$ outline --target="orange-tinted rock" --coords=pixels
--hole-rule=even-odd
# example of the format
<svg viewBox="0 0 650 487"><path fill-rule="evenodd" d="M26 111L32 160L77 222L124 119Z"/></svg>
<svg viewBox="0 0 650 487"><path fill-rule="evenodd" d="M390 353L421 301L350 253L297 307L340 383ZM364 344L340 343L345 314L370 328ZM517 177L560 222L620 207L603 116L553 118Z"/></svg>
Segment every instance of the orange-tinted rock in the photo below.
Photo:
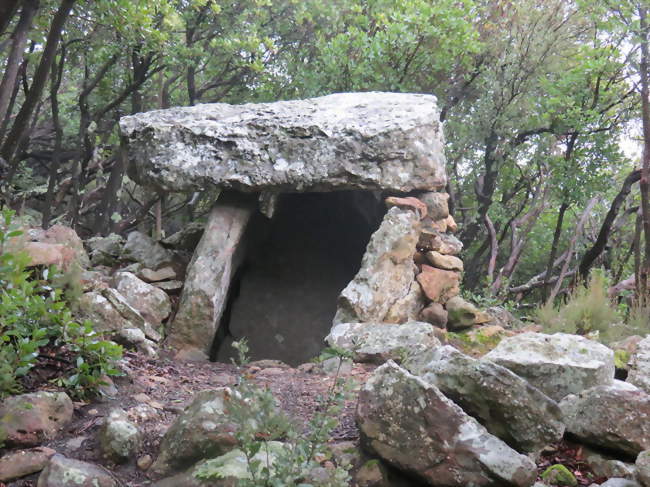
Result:
<svg viewBox="0 0 650 487"><path fill-rule="evenodd" d="M401 208L413 209L413 210L417 211L421 219L427 217L428 210L427 209L427 205L418 199L414 197L388 197L385 201L388 208L395 206Z"/></svg>
<svg viewBox="0 0 650 487"><path fill-rule="evenodd" d="M422 265L422 271L416 278L420 284L426 296L432 301L442 303L459 294L460 274L456 272L439 269L426 265Z"/></svg>

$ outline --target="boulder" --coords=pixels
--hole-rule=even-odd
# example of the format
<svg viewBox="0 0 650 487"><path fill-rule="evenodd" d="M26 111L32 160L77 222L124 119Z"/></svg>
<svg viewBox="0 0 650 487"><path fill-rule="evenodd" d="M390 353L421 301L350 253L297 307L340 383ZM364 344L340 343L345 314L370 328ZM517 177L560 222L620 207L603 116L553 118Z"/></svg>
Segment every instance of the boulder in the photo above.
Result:
<svg viewBox="0 0 650 487"><path fill-rule="evenodd" d="M244 191L326 191L347 189L391 190L406 192L416 189L444 188L446 181L442 130L435 96L429 95L372 92L368 93L341 93L310 99L258 104L230 105L221 103L154 111L123 117L120 121L121 132L129 139L129 156L135 179L172 191L195 191L211 187L232 188Z"/></svg>
<svg viewBox="0 0 650 487"><path fill-rule="evenodd" d="M439 237L440 241L438 248L431 249L445 255L449 255L454 256L460 254L463 248L463 245L461 241L453 235L445 233L440 233Z"/></svg>
<svg viewBox="0 0 650 487"><path fill-rule="evenodd" d="M564 432L561 411L556 402L509 370L487 360L478 360L464 354L450 346L443 346L426 354L430 360L416 371L425 381L436 386L440 391L457 404L468 414L475 418L492 434L500 438L517 451L529 453L538 453L546 446L560 440Z"/></svg>
<svg viewBox="0 0 650 487"><path fill-rule="evenodd" d="M636 350L632 355L630 360L627 381L636 386L644 390L645 392L650 393L650 335L637 343Z"/></svg>
<svg viewBox="0 0 650 487"><path fill-rule="evenodd" d="M439 328L445 328L447 324L448 320L448 313L442 304L434 302L425 307L420 313L419 319L421 321L429 323Z"/></svg>
<svg viewBox="0 0 650 487"><path fill-rule="evenodd" d="M175 260L173 252L166 249L160 244L147 235L138 231L134 231L129 234L122 250L121 259L128 261L140 263L144 267L154 270L157 270L163 267L171 265Z"/></svg>
<svg viewBox="0 0 650 487"><path fill-rule="evenodd" d="M141 439L141 435L139 430L136 425L129 421L127 414L119 408L114 408L105 419L99 437L101 447L105 456L115 463L124 463L134 458L140 445Z"/></svg>
<svg viewBox="0 0 650 487"><path fill-rule="evenodd" d="M186 468L202 459L215 457L226 453L236 447L235 427L228 419L226 406L232 390L226 388L202 391L196 394L192 402L172 424L166 432L162 439L158 457L150 469L158 475L167 475Z"/></svg>
<svg viewBox="0 0 650 487"><path fill-rule="evenodd" d="M582 447L582 457L597 477L610 478L614 477L632 479L636 478L636 468L634 463L626 462L587 447Z"/></svg>
<svg viewBox="0 0 650 487"><path fill-rule="evenodd" d="M78 299L76 304L78 317L82 319L87 319L93 322L94 330L98 332L107 332L120 330L131 325L101 292L93 291L81 295Z"/></svg>
<svg viewBox="0 0 650 487"><path fill-rule="evenodd" d="M574 394L594 386L611 384L614 378L614 352L600 343L579 336L561 333L551 335L539 333L527 332L504 339L484 357L511 370L528 381L554 400L559 401L569 394Z"/></svg>
<svg viewBox="0 0 650 487"><path fill-rule="evenodd" d="M124 243L124 239L118 235L113 233L104 237L100 236L91 238L85 242L90 250L90 261L93 266L105 265L111 267L116 264L121 254Z"/></svg>
<svg viewBox="0 0 650 487"><path fill-rule="evenodd" d="M604 448L627 455L635 456L644 450L650 448L650 395L637 388L632 389L614 384L593 387L583 391L576 395L570 395L564 398L560 403L567 432L585 443Z"/></svg>
<svg viewBox="0 0 650 487"><path fill-rule="evenodd" d="M400 362L404 360L408 355L421 353L422 351L440 346L440 342L434 334L433 326L427 323L415 322L400 325L379 323L346 323L335 325L326 339L330 346L345 349L353 354L355 361L362 362L382 363L390 359Z"/></svg>
<svg viewBox="0 0 650 487"><path fill-rule="evenodd" d="M426 257L430 264L434 267L445 270L458 271L463 272L463 261L459 258L452 255L445 255L440 253L436 251L429 251L426 253Z"/></svg>
<svg viewBox="0 0 650 487"><path fill-rule="evenodd" d="M534 482L537 474L535 465L529 458L514 451L502 441L491 434L473 418L466 414L437 388L390 361L376 369L361 391L357 411L357 418L363 447L397 468L429 484L449 487L512 486L530 487Z"/></svg>
<svg viewBox="0 0 650 487"><path fill-rule="evenodd" d="M645 487L650 487L650 450L643 450L637 457L635 463L637 473L637 477L641 484Z"/></svg>
<svg viewBox="0 0 650 487"><path fill-rule="evenodd" d="M339 297L334 323L383 322L405 322L416 318L424 304L414 282L416 267L413 261L419 230L419 217L414 211L392 207L386 214L379 228L372 236L363 257L360 270L349 284L344 288Z"/></svg>
<svg viewBox="0 0 650 487"><path fill-rule="evenodd" d="M158 343L162 338L159 332L155 330L153 326L147 321L144 318L139 311L132 307L127 301L125 297L121 295L118 291L112 288L107 288L102 290L102 294L112 305L128 323L127 327L135 326L139 328L145 333L146 337Z"/></svg>
<svg viewBox="0 0 650 487"><path fill-rule="evenodd" d="M460 293L460 274L457 272L438 269L427 265L422 265L422 270L417 276L417 280L427 298L434 302L446 303L451 298Z"/></svg>
<svg viewBox="0 0 650 487"><path fill-rule="evenodd" d="M137 310L146 320L154 325L158 325L170 315L171 311L171 302L169 297L165 292L158 288L139 279L133 274L129 272L117 272L114 277L115 288L133 308Z"/></svg>
<svg viewBox="0 0 650 487"><path fill-rule="evenodd" d="M105 469L97 465L77 460L67 458L59 454L52 456L48 464L38 478L37 487L119 487L120 483Z"/></svg>
<svg viewBox="0 0 650 487"><path fill-rule="evenodd" d="M247 199L233 201L221 198L212 209L202 238L190 262L184 287L180 298L179 307L171 326L170 335L170 342L178 348L191 350L208 357L226 304L230 282L243 257L241 249L244 232L255 207L255 202Z"/></svg>
<svg viewBox="0 0 650 487"><path fill-rule="evenodd" d="M489 321L489 316L488 316L480 311L471 303L458 296L454 296L448 300L445 304L446 309L448 313L448 319L447 328L451 331L458 331Z"/></svg>
<svg viewBox="0 0 650 487"><path fill-rule="evenodd" d="M147 339L145 334L140 328L123 328L111 337L113 341L127 348L137 350L149 357L154 358L158 356L156 345L153 341Z"/></svg>
<svg viewBox="0 0 650 487"><path fill-rule="evenodd" d="M87 268L90 264L89 258L84 248L82 240L72 228L61 225L54 225L44 231L41 227L28 228L20 239L27 239L28 242L25 250L36 259L36 254L31 253L36 249L57 249L51 253L53 254L59 253L64 261L60 264L53 262L51 263L67 269L71 263L75 263L82 268ZM38 246L30 246L30 242L42 244ZM47 264L47 262L33 262L34 265L39 264ZM44 252L37 255L45 256L48 252Z"/></svg>
<svg viewBox="0 0 650 487"><path fill-rule="evenodd" d="M45 467L49 460L56 452L50 448L42 447L39 447L27 450L23 450L9 451L0 457L0 483L7 482L41 471Z"/></svg>
<svg viewBox="0 0 650 487"><path fill-rule="evenodd" d="M32 393L7 397L0 405L0 442L9 447L24 447L37 446L46 440L54 438L59 432L63 428L71 422L73 413L73 404L68 395L62 392L50 392L41 391Z"/></svg>

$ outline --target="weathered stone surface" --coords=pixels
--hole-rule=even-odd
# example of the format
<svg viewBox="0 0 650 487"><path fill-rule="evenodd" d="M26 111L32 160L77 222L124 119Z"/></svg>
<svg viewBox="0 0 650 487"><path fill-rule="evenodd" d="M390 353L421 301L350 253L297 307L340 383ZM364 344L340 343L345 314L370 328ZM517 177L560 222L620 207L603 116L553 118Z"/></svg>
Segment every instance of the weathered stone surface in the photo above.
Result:
<svg viewBox="0 0 650 487"><path fill-rule="evenodd" d="M446 270L459 271L463 272L463 262L460 258L450 255L444 255L436 251L430 251L426 253L426 257L432 266L441 269Z"/></svg>
<svg viewBox="0 0 650 487"><path fill-rule="evenodd" d="M440 346L440 341L435 337L432 324L417 322L412 322L400 325L379 323L347 323L335 325L326 339L330 346L342 348L353 353L356 361L365 362L382 363L390 359L400 362L409 354L417 354L427 349Z"/></svg>
<svg viewBox="0 0 650 487"><path fill-rule="evenodd" d="M156 282L152 283L154 286L166 292L171 293L175 293L179 291L183 288L184 282L177 280L173 280L169 281Z"/></svg>
<svg viewBox="0 0 650 487"><path fill-rule="evenodd" d="M187 471L157 482L153 487L237 487L241 481L253 479L245 454L240 449L234 449L218 457L201 462L191 468ZM268 466L272 476L274 472L273 466L278 456L283 452L284 444L277 441L270 441L251 459L259 463L258 469L255 473L258 478L261 474L261 469ZM214 473L216 478L208 480L201 480L196 477L208 468Z"/></svg>
<svg viewBox="0 0 650 487"><path fill-rule="evenodd" d="M586 447L585 446L582 450L584 460L589 466L597 477L611 478L614 477L632 479L636 478L636 469L635 464L623 461L604 454Z"/></svg>
<svg viewBox="0 0 650 487"><path fill-rule="evenodd" d="M177 273L172 267L168 266L159 269L155 271L150 269L144 268L138 271L136 274L137 277L145 282L150 283L169 280L173 280L177 278Z"/></svg>
<svg viewBox="0 0 650 487"><path fill-rule="evenodd" d="M463 245L461 241L453 235L445 233L442 233L439 235L440 241L438 248L431 249L437 251L440 253L446 255L450 255L454 256L460 254L463 248Z"/></svg>
<svg viewBox="0 0 650 487"><path fill-rule="evenodd" d="M637 457L635 463L637 473L637 477L641 484L645 487L650 487L650 450L643 450Z"/></svg>
<svg viewBox="0 0 650 487"><path fill-rule="evenodd" d="M447 226L447 231L452 233L456 233L458 230L458 226L455 220L452 215L450 215L446 218Z"/></svg>
<svg viewBox="0 0 650 487"><path fill-rule="evenodd" d="M405 322L416 318L420 310L413 302L412 296L418 297L413 290L416 267L413 261L419 230L419 217L415 212L394 207L387 212L378 230L372 235L358 273L342 292L338 300L338 309L333 323L378 322Z"/></svg>
<svg viewBox="0 0 650 487"><path fill-rule="evenodd" d="M7 452L0 457L0 482L7 482L41 471L56 452L50 448L42 447L32 448L34 449L11 451Z"/></svg>
<svg viewBox="0 0 650 487"><path fill-rule="evenodd" d="M125 260L140 263L145 267L153 270L157 270L163 267L171 265L174 261L174 254L155 241L150 237L138 231L134 231L129 234L122 250L121 258Z"/></svg>
<svg viewBox="0 0 650 487"><path fill-rule="evenodd" d="M323 191L338 189L387 189L403 191L444 187L446 182L442 132L435 96L373 92L369 93L340 93L313 99L242 105L212 104L147 112L121 118L120 131L130 139L129 154L140 181L157 184L165 189L180 191L203 189L212 186L252 191L268 190Z"/></svg>
<svg viewBox="0 0 650 487"><path fill-rule="evenodd" d="M426 296L430 300L436 302L445 303L451 298L460 293L460 275L458 272L439 269L426 265L422 265L422 270L417 276L417 280Z"/></svg>
<svg viewBox="0 0 650 487"><path fill-rule="evenodd" d="M489 316L479 310L471 303L458 296L454 296L447 301L445 305L448 315L448 319L447 328L452 331L456 331L461 330L489 321Z"/></svg>
<svg viewBox="0 0 650 487"><path fill-rule="evenodd" d="M23 252L29 257L29 266L56 266L58 269L69 270L76 261L74 250L61 244L37 242L27 242L12 246L8 249L13 252Z"/></svg>
<svg viewBox="0 0 650 487"><path fill-rule="evenodd" d="M409 373L391 361L377 369L360 392L357 416L363 446L394 466L430 484L450 487L511 486L529 487L534 483L536 476L535 464L527 457L519 454L499 439L489 434L487 430L441 393L436 387Z"/></svg>
<svg viewBox="0 0 650 487"><path fill-rule="evenodd" d="M221 455L235 448L237 443L235 436L235 427L229 422L226 412L226 404L231 391L227 388L203 391L195 395L193 401L168 429L161 442L159 455L150 469L158 475L167 475L185 468L202 459L209 458Z"/></svg>
<svg viewBox="0 0 650 487"><path fill-rule="evenodd" d="M77 264L82 268L87 268L91 262L84 248L82 240L72 228L61 225L54 225L44 231L41 227L30 228L25 231L24 237L19 238L26 238L30 241L50 245L61 245L71 252L71 260ZM68 254L68 252L63 253Z"/></svg>
<svg viewBox="0 0 650 487"><path fill-rule="evenodd" d="M650 393L650 335L639 342L636 347L636 350L631 357L627 381L648 393Z"/></svg>
<svg viewBox="0 0 650 487"><path fill-rule="evenodd" d="M171 302L169 296L162 290L137 278L134 274L127 272L117 272L114 277L114 283L117 290L131 306L139 312L146 320L154 325L160 324L163 320L167 318L171 312Z"/></svg>
<svg viewBox="0 0 650 487"><path fill-rule="evenodd" d="M500 326L504 329L517 329L521 328L525 325L505 308L499 306L495 306L486 309L485 312L491 320L486 323L491 326L496 325Z"/></svg>
<svg viewBox="0 0 650 487"><path fill-rule="evenodd" d="M157 351L156 344L152 341L147 339L145 334L140 328L123 328L111 337L113 341L130 349L135 349L142 352L147 356L152 358L157 356Z"/></svg>
<svg viewBox="0 0 650 487"><path fill-rule="evenodd" d="M621 478L612 478L599 485L602 487L640 487L640 484L634 480Z"/></svg>
<svg viewBox="0 0 650 487"><path fill-rule="evenodd" d="M650 447L650 395L639 389L632 389L615 384L592 387L575 395L569 395L560 402L567 431L583 442L629 455L636 455Z"/></svg>
<svg viewBox="0 0 650 487"><path fill-rule="evenodd" d="M94 291L92 292L84 293L77 301L78 314L80 318L87 319L93 322L95 331L104 332L119 330L130 325L129 323L102 293Z"/></svg>
<svg viewBox="0 0 650 487"><path fill-rule="evenodd" d="M441 328L445 328L447 324L448 320L448 313L441 303L431 303L423 309L420 313L420 320L431 324L437 327Z"/></svg>
<svg viewBox="0 0 650 487"><path fill-rule="evenodd" d="M119 487L119 483L108 471L101 467L93 464L77 460L67 458L59 454L55 454L51 459L39 477L36 487Z"/></svg>
<svg viewBox="0 0 650 487"><path fill-rule="evenodd" d="M68 395L62 392L48 392L40 391L38 392L7 397L0 405L0 441L9 447L13 446L22 447L37 446L46 440L51 439L64 427L71 422L73 411L73 404Z"/></svg>
<svg viewBox="0 0 650 487"><path fill-rule="evenodd" d="M528 332L506 338L500 342L498 346L488 353L485 358L505 367L521 376L554 400L559 401L568 394L574 394L593 386L611 384L614 377L614 355L613 351L599 343L580 336L560 333L552 335Z"/></svg>
<svg viewBox="0 0 650 487"><path fill-rule="evenodd" d="M414 197L389 197L385 200L387 207L394 207L410 209L419 213L420 219L426 218L428 210L426 204Z"/></svg>
<svg viewBox="0 0 650 487"><path fill-rule="evenodd" d="M161 245L180 250L193 251L199 243L204 231L205 224L201 222L191 222L182 229L166 238L161 241Z"/></svg>
<svg viewBox="0 0 650 487"><path fill-rule="evenodd" d="M131 422L125 412L118 408L114 408L105 419L99 437L102 450L105 456L116 463L124 463L135 457L141 441L141 435L136 425Z"/></svg>
<svg viewBox="0 0 650 487"><path fill-rule="evenodd" d="M241 250L242 237L254 208L254 201L245 200L239 201L217 201L212 209L202 238L194 254L188 269L185 284L182 292L178 310L171 327L170 338L171 343L180 348L189 348L198 350L208 357L225 306L231 280L243 257Z"/></svg>
<svg viewBox="0 0 650 487"><path fill-rule="evenodd" d="M124 243L124 239L118 235L113 233L103 237L94 237L87 240L86 242L90 250L90 259L93 266L103 265L112 266L116 263L121 254Z"/></svg>
<svg viewBox="0 0 650 487"><path fill-rule="evenodd" d="M464 354L450 346L444 346L430 352L429 362L416 371L425 381L438 387L442 393L463 408L465 412L477 419L492 434L500 438L513 448L521 452L538 452L546 446L560 440L564 432L561 412L556 402L552 400L511 371L488 360L477 360Z"/></svg>
<svg viewBox="0 0 650 487"><path fill-rule="evenodd" d="M445 192L425 192L417 197L427 206L429 219L430 218L435 221L445 219L449 216L448 202L449 198L449 194Z"/></svg>

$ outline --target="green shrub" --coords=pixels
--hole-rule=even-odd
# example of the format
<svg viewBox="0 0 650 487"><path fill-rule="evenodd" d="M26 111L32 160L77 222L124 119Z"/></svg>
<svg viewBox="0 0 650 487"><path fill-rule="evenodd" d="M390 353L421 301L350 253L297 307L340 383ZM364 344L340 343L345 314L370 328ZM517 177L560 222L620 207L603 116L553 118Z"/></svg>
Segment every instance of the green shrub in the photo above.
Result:
<svg viewBox="0 0 650 487"><path fill-rule="evenodd" d="M338 417L342 411L346 396L346 387L336 373L333 384L326 397L319 397L317 410L307 425L306 431L276 408L276 399L269 389L259 387L250 381L243 368L248 362L248 348L245 340L232 344L238 350L240 377L238 387L229 404L228 415L237 429L236 436L239 446L246 459L249 479L239 479L237 485L243 487L275 487L297 485L310 487L310 472L319 467L318 458L331 458L331 452L327 444L332 431L338 424ZM328 471L327 479L320 479L317 485L324 487L343 487L349 485L348 466L340 465ZM195 473L196 478L207 480L223 478L223 463L215 459L206 461ZM326 358L337 356L344 358L331 348L324 352ZM273 444L274 439L285 443L280 450ZM273 462L269 462L270 450L273 450Z"/></svg>
<svg viewBox="0 0 650 487"><path fill-rule="evenodd" d="M73 396L82 397L92 393L103 383L103 377L118 374L113 364L121 355L121 347L111 342L103 340L94 333L91 322L80 323L74 320L68 304L64 298L62 289L54 285L57 276L54 268L47 269L41 275L27 268L28 258L24 254L5 251L8 240L21 234L12 224L13 211L4 210L0 225L0 397L21 392L21 380L34 368L45 349L51 352L48 356L61 363L61 374L56 380L57 384L67 389Z"/></svg>
<svg viewBox="0 0 650 487"><path fill-rule="evenodd" d="M550 301L536 310L536 321L544 327L547 332L560 332L583 335L593 335L604 341L608 342L615 339L623 333L622 319L617 310L610 301L608 295L608 283L603 272L593 271L587 286L578 286L570 295L565 303L556 307Z"/></svg>

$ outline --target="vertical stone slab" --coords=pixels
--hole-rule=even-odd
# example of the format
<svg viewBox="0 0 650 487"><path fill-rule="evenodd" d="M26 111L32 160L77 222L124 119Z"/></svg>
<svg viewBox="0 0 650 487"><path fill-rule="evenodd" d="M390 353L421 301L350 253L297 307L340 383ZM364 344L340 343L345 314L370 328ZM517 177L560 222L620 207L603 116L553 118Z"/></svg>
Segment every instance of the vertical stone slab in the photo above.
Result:
<svg viewBox="0 0 650 487"><path fill-rule="evenodd" d="M169 339L171 345L185 352L197 352L191 356L208 358L217 329L227 301L228 292L232 278L243 257L241 250L243 235L250 218L256 207L254 200L243 196L239 199L229 198L219 199L212 209L202 237L190 263L178 310L171 327Z"/></svg>
<svg viewBox="0 0 650 487"><path fill-rule="evenodd" d="M416 211L393 207L386 214L379 228L372 236L362 261L361 268L354 278L341 293L338 300L338 307L333 324L367 322L403 323L415 319L424 305L423 298L415 278L416 267L413 260L420 231L420 219Z"/></svg>

